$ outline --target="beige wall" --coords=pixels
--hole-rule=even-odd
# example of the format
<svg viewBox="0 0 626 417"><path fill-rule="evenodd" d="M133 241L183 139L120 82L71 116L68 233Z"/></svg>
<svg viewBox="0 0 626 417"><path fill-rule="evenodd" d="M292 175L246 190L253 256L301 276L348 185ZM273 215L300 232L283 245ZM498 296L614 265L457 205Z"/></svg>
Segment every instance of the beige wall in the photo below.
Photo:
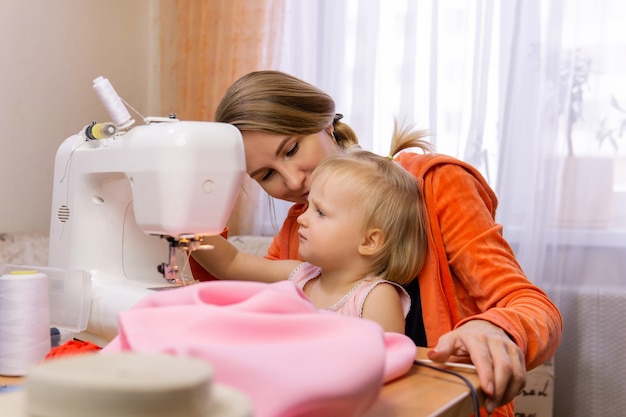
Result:
<svg viewBox="0 0 626 417"><path fill-rule="evenodd" d="M65 138L77 132L92 121L111 120L91 86L93 79L101 75L109 79L121 97L144 115L159 115L158 48L158 0L0 0L0 232L31 231L47 231L49 227L53 166L56 149Z"/></svg>

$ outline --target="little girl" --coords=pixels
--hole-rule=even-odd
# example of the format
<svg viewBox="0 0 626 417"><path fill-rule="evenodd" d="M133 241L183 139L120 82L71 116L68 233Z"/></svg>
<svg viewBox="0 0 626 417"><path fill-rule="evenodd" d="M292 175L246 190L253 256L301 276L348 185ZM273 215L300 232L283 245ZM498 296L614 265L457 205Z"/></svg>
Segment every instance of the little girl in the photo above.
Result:
<svg viewBox="0 0 626 417"><path fill-rule="evenodd" d="M288 279L301 288L318 308L373 320L381 324L385 331L405 333L405 318L410 306L410 299L403 287L416 277L424 262L427 247L424 212L420 191L415 178L391 158L404 149L426 145L421 132L395 127L389 157L383 157L356 147L351 147L343 154L326 158L312 173L306 211L298 217L299 231L299 255L304 262L296 260L270 260L240 251L220 236L206 238L203 243L213 245L215 249L191 253L194 259L213 275L220 278L272 282Z"/></svg>

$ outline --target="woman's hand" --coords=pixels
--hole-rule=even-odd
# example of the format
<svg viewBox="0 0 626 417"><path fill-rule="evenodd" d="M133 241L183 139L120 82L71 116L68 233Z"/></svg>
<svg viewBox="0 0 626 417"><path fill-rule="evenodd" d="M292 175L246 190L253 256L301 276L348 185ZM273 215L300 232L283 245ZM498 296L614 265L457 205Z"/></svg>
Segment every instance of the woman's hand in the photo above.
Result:
<svg viewBox="0 0 626 417"><path fill-rule="evenodd" d="M483 320L473 320L442 336L435 347L428 354L429 358L435 362L444 362L448 361L463 362L471 361L476 368L482 390L487 396L485 407L488 413L492 413L496 407L503 405L513 400L524 387L526 383L526 371L524 355L517 345L509 338L505 331L491 323Z"/></svg>

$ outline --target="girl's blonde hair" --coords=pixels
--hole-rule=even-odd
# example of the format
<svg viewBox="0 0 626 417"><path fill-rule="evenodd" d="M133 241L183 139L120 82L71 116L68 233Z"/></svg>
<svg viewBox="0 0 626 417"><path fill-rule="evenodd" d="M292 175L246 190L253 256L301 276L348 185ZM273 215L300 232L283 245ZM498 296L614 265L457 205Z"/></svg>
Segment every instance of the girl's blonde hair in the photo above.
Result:
<svg viewBox="0 0 626 417"><path fill-rule="evenodd" d="M398 127L396 122L391 145L390 156L384 157L354 146L349 148L346 153L326 158L314 171L310 180L323 183L329 181L349 184L354 193L354 202L363 210L365 219L364 230L375 228L382 229L384 236L384 243L381 249L374 255L370 274L404 285L408 284L417 276L425 261L428 247L424 204L419 186L415 177L391 158L400 152L409 148L431 149L431 145L424 139L427 132Z"/></svg>
<svg viewBox="0 0 626 417"><path fill-rule="evenodd" d="M302 80L285 73L277 71L266 70L252 72L242 77L229 87L219 104L215 114L215 121L232 124L241 131L259 131L272 134L302 136L310 135L333 126L335 140L343 150L358 142L356 135L350 126L340 121L342 116L336 113L334 100L327 94L318 88Z"/></svg>

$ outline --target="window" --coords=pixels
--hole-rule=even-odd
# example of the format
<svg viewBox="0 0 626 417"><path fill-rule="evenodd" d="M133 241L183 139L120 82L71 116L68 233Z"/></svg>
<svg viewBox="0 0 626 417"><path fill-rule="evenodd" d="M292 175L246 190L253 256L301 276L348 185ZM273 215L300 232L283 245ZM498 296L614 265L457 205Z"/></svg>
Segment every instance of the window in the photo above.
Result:
<svg viewBox="0 0 626 417"><path fill-rule="evenodd" d="M626 15L626 3L619 0L600 2L583 0L561 3L547 1L509 2L451 0L444 2L399 0L394 2L345 0L330 2L322 1L288 2L282 69L321 87L336 99L338 110L358 133L362 146L380 154L387 153L394 119L405 120L430 131L438 151L464 160L479 168L502 199L510 189L535 194L537 185L523 191L527 171L540 169L538 161L565 156L570 148L579 156L607 156L614 160L615 168L613 183L615 214L626 213L626 76L626 38L621 17ZM520 203L511 196L511 218L525 215ZM539 175L560 176L562 171L556 169ZM614 220L614 224L626 224L626 216ZM507 218L505 203L503 218Z"/></svg>

